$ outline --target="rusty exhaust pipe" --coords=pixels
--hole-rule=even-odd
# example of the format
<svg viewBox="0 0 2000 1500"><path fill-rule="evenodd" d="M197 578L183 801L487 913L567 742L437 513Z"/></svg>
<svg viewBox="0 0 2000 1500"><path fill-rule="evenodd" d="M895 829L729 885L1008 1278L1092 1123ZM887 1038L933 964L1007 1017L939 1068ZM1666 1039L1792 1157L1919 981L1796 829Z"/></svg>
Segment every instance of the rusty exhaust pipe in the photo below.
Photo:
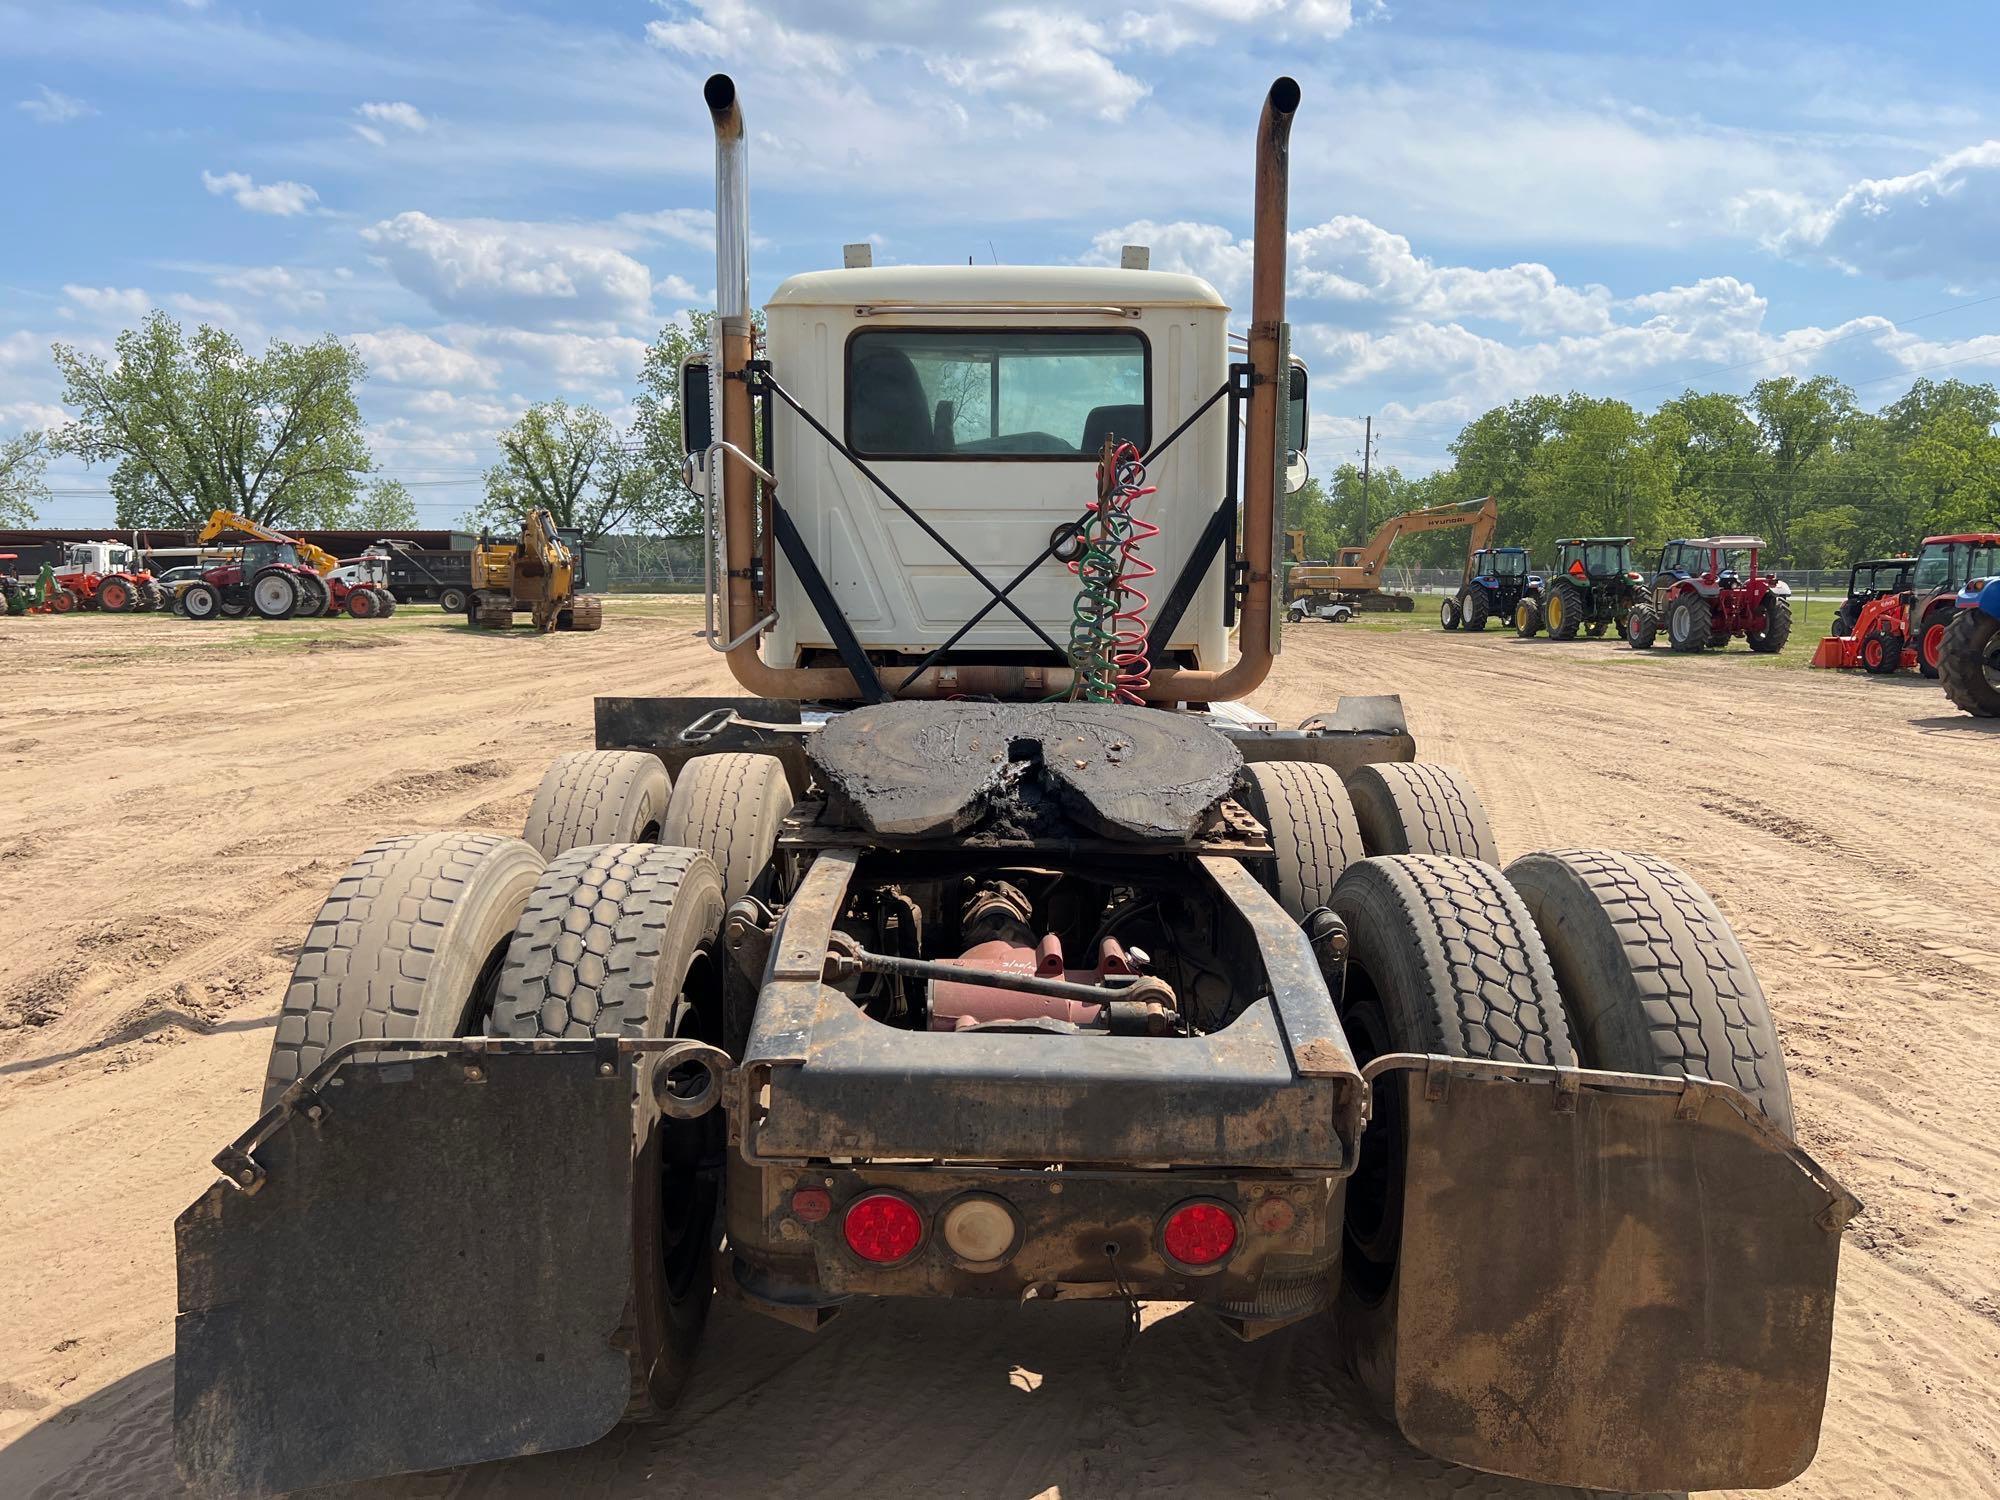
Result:
<svg viewBox="0 0 2000 1500"><path fill-rule="evenodd" d="M1247 579L1237 659L1222 671L1155 669L1147 696L1154 702L1213 702L1235 698L1254 690L1268 675L1275 648L1272 602L1284 458L1277 441L1277 419L1289 394L1289 371L1280 364L1280 329L1284 321L1290 128L1302 94L1295 79L1280 76L1266 95L1256 145L1253 279L1248 358L1254 372L1244 448L1244 551ZM748 294L748 141L733 79L717 73L703 87L717 137L717 313L722 436L747 452L755 451L750 394L739 375L754 356ZM738 635L758 617L750 577L755 505L752 476L730 463L723 486L728 630ZM966 665L928 670L900 696L931 697L970 693L1039 697L1066 690L1073 676L1068 668ZM861 693L845 668L772 667L763 662L754 640L728 653L732 673L750 692L776 699L852 700Z"/></svg>

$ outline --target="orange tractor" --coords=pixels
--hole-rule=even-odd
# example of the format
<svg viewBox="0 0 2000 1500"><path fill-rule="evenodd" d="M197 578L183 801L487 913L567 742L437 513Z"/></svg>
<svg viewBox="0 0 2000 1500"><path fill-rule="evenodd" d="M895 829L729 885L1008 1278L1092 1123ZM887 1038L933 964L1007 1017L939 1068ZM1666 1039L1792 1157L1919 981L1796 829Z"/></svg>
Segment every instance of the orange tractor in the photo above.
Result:
<svg viewBox="0 0 2000 1500"><path fill-rule="evenodd" d="M1834 617L1832 632L1821 640L1810 665L1816 668L1847 670L1859 667L1875 675L1887 675L1919 666L1918 646L1910 627L1912 579L1917 559L1905 556L1861 561L1852 569L1847 597Z"/></svg>

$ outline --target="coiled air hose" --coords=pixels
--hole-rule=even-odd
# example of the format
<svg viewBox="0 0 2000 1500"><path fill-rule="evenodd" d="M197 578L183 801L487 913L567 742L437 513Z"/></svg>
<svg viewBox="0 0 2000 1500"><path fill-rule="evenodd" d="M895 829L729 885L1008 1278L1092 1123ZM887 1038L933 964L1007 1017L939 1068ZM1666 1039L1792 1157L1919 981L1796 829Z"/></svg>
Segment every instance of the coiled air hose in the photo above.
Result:
<svg viewBox="0 0 2000 1500"><path fill-rule="evenodd" d="M1146 469L1138 448L1121 442L1097 470L1097 497L1090 505L1082 539L1083 551L1069 566L1079 581L1067 649L1074 675L1070 698L1085 701L1142 704L1151 673L1144 613L1150 600L1138 585L1157 571L1139 553L1140 544L1158 535L1160 527L1131 513L1134 504L1157 489L1145 483Z"/></svg>

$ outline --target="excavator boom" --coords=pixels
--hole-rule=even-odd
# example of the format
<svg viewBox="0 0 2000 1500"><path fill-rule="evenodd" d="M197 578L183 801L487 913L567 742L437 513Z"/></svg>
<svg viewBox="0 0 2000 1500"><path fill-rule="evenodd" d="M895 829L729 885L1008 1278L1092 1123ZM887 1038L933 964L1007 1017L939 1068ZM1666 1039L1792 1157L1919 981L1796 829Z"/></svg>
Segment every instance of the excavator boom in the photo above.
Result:
<svg viewBox="0 0 2000 1500"><path fill-rule="evenodd" d="M1410 608L1406 596L1382 594L1382 572L1393 544L1404 535L1460 527L1471 527L1467 556L1490 544L1497 528L1498 514L1497 501L1491 495L1475 500L1402 513L1386 519L1363 548L1342 549L1338 563L1294 566L1287 576L1288 600L1315 600L1329 595L1333 601L1359 604L1363 607L1388 598L1398 602L1387 607Z"/></svg>

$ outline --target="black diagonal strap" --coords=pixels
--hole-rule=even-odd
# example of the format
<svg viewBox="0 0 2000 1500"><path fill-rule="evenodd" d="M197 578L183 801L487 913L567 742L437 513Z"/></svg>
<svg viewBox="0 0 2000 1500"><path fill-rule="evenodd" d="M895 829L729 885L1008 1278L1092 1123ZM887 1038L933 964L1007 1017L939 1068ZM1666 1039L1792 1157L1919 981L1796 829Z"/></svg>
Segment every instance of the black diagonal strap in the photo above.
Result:
<svg viewBox="0 0 2000 1500"><path fill-rule="evenodd" d="M836 652L853 677L863 697L870 703L887 702L890 696L883 687L876 672L787 511L774 501L772 505L773 525L777 541L834 644Z"/></svg>
<svg viewBox="0 0 2000 1500"><path fill-rule="evenodd" d="M1148 658L1156 662L1163 661L1171 637L1201 584L1208 569L1235 525L1236 501L1234 495L1225 495L1199 536L1156 613L1148 635Z"/></svg>

